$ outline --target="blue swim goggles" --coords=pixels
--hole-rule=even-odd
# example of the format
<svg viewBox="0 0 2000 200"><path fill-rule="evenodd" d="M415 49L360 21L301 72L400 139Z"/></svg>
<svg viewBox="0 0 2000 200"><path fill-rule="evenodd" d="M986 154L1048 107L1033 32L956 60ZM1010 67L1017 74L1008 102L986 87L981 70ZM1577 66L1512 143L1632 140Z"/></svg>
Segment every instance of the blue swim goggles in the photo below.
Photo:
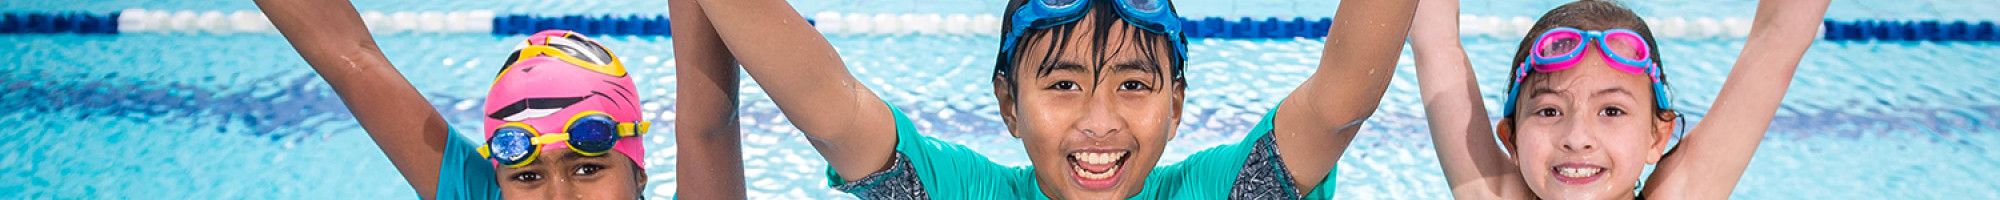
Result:
<svg viewBox="0 0 2000 200"><path fill-rule="evenodd" d="M1008 17L1012 24L1007 25L1000 52L1000 65L995 74L1003 75L1012 70L1013 52L1019 40L1029 29L1043 29L1077 22L1088 12L1091 0L1029 0ZM1182 29L1183 22L1173 10L1171 3L1166 0L1107 0L1117 6L1116 10L1125 22L1148 32L1166 35L1173 49L1174 59L1185 62L1186 44ZM1177 64L1174 70L1181 70L1182 64ZM1177 78L1184 73L1175 73Z"/></svg>
<svg viewBox="0 0 2000 200"><path fill-rule="evenodd" d="M517 168L533 163L543 151L543 146L560 143L566 144L570 150L584 156L600 156L620 147L619 140L643 135L650 126L650 122L641 121L631 122L622 122L612 119L610 115L600 111L583 111L571 117L560 132L543 132L524 122L508 122L495 129L485 145L475 150L482 156L496 161L499 165ZM625 151L629 152L639 146L630 146Z"/></svg>

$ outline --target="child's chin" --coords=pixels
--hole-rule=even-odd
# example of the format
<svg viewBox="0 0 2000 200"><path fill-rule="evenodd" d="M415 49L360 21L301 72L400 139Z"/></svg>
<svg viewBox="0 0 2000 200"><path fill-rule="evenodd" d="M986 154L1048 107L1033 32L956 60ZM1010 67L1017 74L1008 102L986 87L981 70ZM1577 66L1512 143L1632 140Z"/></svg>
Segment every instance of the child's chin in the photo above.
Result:
<svg viewBox="0 0 2000 200"><path fill-rule="evenodd" d="M1126 194L1124 185L1104 190L1089 190L1081 188L1069 188L1072 190L1065 192L1065 199L1125 199L1131 196L1131 194Z"/></svg>
<svg viewBox="0 0 2000 200"><path fill-rule="evenodd" d="M1620 197L1620 195L1630 195L1629 193L1601 190L1606 186L1598 185L1593 185L1598 187L1580 186L1556 186L1548 189L1556 191L1550 191L1554 195L1544 194L1537 195L1545 199L1564 200L1581 200L1604 199L1627 199L1632 197Z"/></svg>

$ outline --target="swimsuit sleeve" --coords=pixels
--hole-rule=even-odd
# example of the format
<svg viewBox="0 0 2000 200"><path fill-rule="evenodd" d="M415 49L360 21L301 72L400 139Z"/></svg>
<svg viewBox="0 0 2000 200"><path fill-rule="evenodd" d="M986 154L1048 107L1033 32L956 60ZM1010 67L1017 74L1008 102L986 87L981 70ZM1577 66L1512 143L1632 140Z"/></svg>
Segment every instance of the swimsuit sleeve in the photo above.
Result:
<svg viewBox="0 0 2000 200"><path fill-rule="evenodd" d="M478 143L468 139L452 130L447 137L447 144L439 168L436 192L436 199L501 199L501 192L495 176L495 170L490 162L480 156L476 151Z"/></svg>
<svg viewBox="0 0 2000 200"><path fill-rule="evenodd" d="M1232 199L1259 199L1276 197L1286 199L1329 199L1333 197L1335 179L1338 171L1338 165L1329 168L1329 172L1321 181L1312 192L1301 194L1295 181L1281 156L1274 136L1270 135L1274 128L1275 116L1277 109L1273 108L1252 131L1245 138L1241 146L1249 146L1249 154L1243 164L1231 192Z"/></svg>
<svg viewBox="0 0 2000 200"><path fill-rule="evenodd" d="M1231 199L1265 199L1273 197L1280 197L1284 199L1333 199L1334 185L1338 170L1338 166L1333 166L1312 192L1301 195L1294 180L1279 153L1274 137L1267 134L1257 138L1243 166L1242 171L1238 173L1236 182L1232 189Z"/></svg>
<svg viewBox="0 0 2000 200"><path fill-rule="evenodd" d="M845 182L830 165L827 174L830 186L864 199L1021 199L1044 197L1041 193L1028 169L1001 165L962 145L956 144L919 134L911 121L893 105L889 105L896 124L897 141L891 165L886 169L871 173L860 180L851 183Z"/></svg>
<svg viewBox="0 0 2000 200"><path fill-rule="evenodd" d="M1268 135L1270 122L1268 114L1265 120L1253 128L1243 141L1224 144L1195 152L1181 162L1157 167L1146 181L1146 187L1134 199L1230 199L1235 194L1242 179L1239 175L1246 171L1246 163L1258 139Z"/></svg>
<svg viewBox="0 0 2000 200"><path fill-rule="evenodd" d="M1196 152L1181 162L1157 169L1147 180L1148 186L1138 197L1159 199L1330 199L1335 176L1331 173L1319 184L1319 189L1302 196L1279 154L1275 140L1271 135L1276 109L1272 109L1240 142L1226 144Z"/></svg>

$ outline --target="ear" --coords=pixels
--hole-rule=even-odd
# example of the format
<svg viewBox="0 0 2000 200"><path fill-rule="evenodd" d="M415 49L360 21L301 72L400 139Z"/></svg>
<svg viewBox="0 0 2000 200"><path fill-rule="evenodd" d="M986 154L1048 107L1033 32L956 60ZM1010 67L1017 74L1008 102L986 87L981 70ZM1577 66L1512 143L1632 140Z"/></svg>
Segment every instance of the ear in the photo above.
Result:
<svg viewBox="0 0 2000 200"><path fill-rule="evenodd" d="M1000 114L1010 136L1020 138L1016 126L1016 108L1018 101L1014 93L1013 83L1001 75L995 75L992 79L994 92L999 108Z"/></svg>
<svg viewBox="0 0 2000 200"><path fill-rule="evenodd" d="M1655 164L1662 159L1668 144L1672 137L1675 128L1678 123L1678 114L1675 112L1660 112L1656 122L1655 120L1654 136L1654 140L1650 146L1646 159L1647 163L1651 164Z"/></svg>
<svg viewBox="0 0 2000 200"><path fill-rule="evenodd" d="M1173 86L1171 97L1171 110L1170 123L1168 127L1168 141L1174 140L1178 135L1178 130L1177 128L1181 121L1183 113L1183 107L1186 103L1184 97L1186 85L1184 79L1179 79L1172 81Z"/></svg>
<svg viewBox="0 0 2000 200"><path fill-rule="evenodd" d="M639 188L639 196L644 196L645 187L648 181L648 175L643 168L636 167L638 163L633 163L635 167L631 168L635 170L635 188Z"/></svg>
<svg viewBox="0 0 2000 200"><path fill-rule="evenodd" d="M1516 151L1514 139L1512 121L1513 119L1509 117L1504 117L1494 126L1494 131L1501 142L1502 147L1508 152L1508 159L1515 159L1519 153Z"/></svg>
<svg viewBox="0 0 2000 200"><path fill-rule="evenodd" d="M644 188L646 184L647 180L651 180L648 177L648 173L644 172L644 170L639 170L639 172L637 176L637 184L640 188Z"/></svg>

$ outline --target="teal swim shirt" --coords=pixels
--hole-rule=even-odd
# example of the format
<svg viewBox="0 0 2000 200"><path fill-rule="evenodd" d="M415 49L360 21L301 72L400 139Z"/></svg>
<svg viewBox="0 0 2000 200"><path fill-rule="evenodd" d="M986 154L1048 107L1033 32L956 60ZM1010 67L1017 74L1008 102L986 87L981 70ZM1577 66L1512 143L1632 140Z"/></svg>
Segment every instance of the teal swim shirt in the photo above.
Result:
<svg viewBox="0 0 2000 200"><path fill-rule="evenodd" d="M1038 188L1031 166L1008 166L1002 165L967 147L919 134L910 119L894 106L890 105L896 125L895 162L888 169L873 173L855 182L845 182L830 166L827 170L828 184L848 193L867 199L877 198L892 199L908 197L919 197L937 199L1045 199L1049 198ZM1270 137L1273 114L1268 113L1245 137L1243 141L1221 145L1199 151L1180 162L1158 166L1146 177L1144 188L1131 199L1221 199L1244 195L1243 182L1259 182L1269 186L1282 187L1283 192L1267 193L1274 190L1251 190L1253 196L1260 194L1309 199L1331 199L1335 177L1334 173L1329 173L1311 193L1300 195L1276 154L1275 145ZM1244 181L1255 177L1268 177L1260 181ZM1246 174L1263 174L1255 176L1243 176ZM1244 173L1256 170L1263 173ZM1330 170L1337 172L1337 167Z"/></svg>
<svg viewBox="0 0 2000 200"><path fill-rule="evenodd" d="M476 149L480 146L480 142L476 142L465 138L452 129L447 137L447 144L439 166L436 194L437 199L502 199L501 191L495 177L496 172L491 163L477 153Z"/></svg>

